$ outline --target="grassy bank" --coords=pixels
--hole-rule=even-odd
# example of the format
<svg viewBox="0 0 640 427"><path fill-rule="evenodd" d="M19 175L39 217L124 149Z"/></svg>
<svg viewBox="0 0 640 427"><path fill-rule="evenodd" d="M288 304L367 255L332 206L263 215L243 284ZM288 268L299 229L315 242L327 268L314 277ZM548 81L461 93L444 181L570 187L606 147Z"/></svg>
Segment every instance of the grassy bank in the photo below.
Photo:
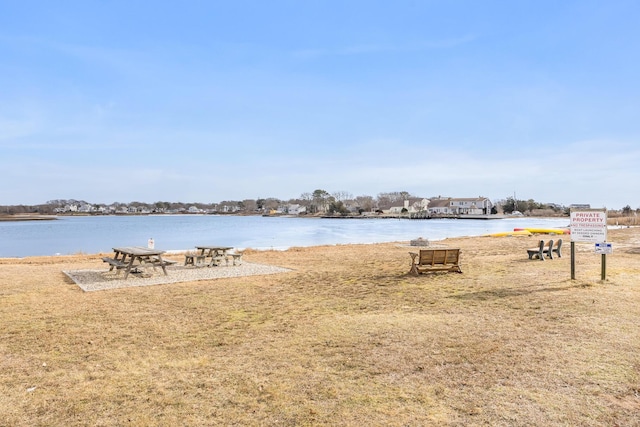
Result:
<svg viewBox="0 0 640 427"><path fill-rule="evenodd" d="M353 426L456 425L529 426L534 425L627 426L640 425L640 280L640 233L633 228L609 231L615 252L607 259L608 281L600 282L600 257L594 254L592 245L576 245L577 280L570 280L569 244L560 260L528 261L525 248L533 246L539 237L465 238L444 240L436 245L462 248L462 273L409 276L409 248L402 244L346 245L244 253L248 261L291 268L292 272L270 276L248 277L84 293L61 272L70 269L104 269L99 255L0 259L0 425L22 426L201 425L330 425Z"/></svg>

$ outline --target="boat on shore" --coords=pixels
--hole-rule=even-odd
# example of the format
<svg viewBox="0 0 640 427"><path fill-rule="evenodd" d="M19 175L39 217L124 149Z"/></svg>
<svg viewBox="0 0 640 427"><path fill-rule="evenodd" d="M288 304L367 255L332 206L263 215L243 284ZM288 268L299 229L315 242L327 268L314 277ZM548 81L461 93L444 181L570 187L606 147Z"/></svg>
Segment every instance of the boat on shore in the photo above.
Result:
<svg viewBox="0 0 640 427"><path fill-rule="evenodd" d="M502 237L523 236L531 236L533 233L527 230L516 230L512 231L508 231L486 234L483 236L490 237Z"/></svg>
<svg viewBox="0 0 640 427"><path fill-rule="evenodd" d="M567 228L530 228L514 228L514 231L528 231L532 234L550 234L557 235L570 234L570 230Z"/></svg>

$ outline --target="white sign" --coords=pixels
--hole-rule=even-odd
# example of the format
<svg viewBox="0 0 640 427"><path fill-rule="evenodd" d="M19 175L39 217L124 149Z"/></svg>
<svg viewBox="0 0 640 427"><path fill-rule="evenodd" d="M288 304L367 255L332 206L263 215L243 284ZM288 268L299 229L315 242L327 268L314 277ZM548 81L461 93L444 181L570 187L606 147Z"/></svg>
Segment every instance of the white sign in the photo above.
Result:
<svg viewBox="0 0 640 427"><path fill-rule="evenodd" d="M607 239L607 217L606 210L602 209L601 210L594 209L590 210L585 210L571 211L570 216L570 224L571 240L577 242L585 242L604 243Z"/></svg>
<svg viewBox="0 0 640 427"><path fill-rule="evenodd" d="M595 253L598 254L612 254L613 251L611 243L595 243Z"/></svg>

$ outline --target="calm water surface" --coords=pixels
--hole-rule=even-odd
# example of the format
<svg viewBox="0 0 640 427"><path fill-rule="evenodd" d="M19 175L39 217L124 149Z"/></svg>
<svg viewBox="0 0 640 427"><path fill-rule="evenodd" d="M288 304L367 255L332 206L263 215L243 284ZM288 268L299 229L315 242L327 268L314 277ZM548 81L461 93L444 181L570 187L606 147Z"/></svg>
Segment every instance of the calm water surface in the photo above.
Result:
<svg viewBox="0 0 640 427"><path fill-rule="evenodd" d="M32 221L0 222L0 257L18 257L63 254L110 252L114 246L146 246L149 238L154 238L156 248L167 250L184 250L193 248L196 244L216 244L241 248L268 249L284 249L288 247L356 243L375 243L412 240L421 237L431 240L440 240L448 237L475 236L489 233L512 230L516 227L567 227L569 219L547 219L515 218L488 220L467 220L445 219L421 220L391 219L333 219L242 216L184 215L151 216L62 217L52 221Z"/></svg>

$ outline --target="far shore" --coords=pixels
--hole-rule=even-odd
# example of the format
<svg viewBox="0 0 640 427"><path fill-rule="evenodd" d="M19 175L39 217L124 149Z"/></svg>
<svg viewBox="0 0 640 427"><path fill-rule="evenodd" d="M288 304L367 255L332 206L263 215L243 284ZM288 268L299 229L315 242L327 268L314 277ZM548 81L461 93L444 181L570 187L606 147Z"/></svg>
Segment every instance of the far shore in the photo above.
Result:
<svg viewBox="0 0 640 427"><path fill-rule="evenodd" d="M105 215L83 214L43 215L37 214L18 214L12 215L0 214L0 221L27 221L56 220L62 217L87 216L107 217L114 216L139 216L162 215L177 215L200 216L204 214L196 214L183 213L179 214L111 214ZM412 218L406 215L396 215L382 214L384 215L358 216L334 216L312 215L270 215L274 217L301 218L336 219L397 219L420 220L432 220L445 219L449 218L445 216L440 216L428 218ZM496 220L514 218L531 218L542 219L547 218L552 219L565 218L569 221L569 217L564 215L552 216L529 216L515 217L508 215L497 214L488 216L460 216L455 219ZM635 216L614 216L606 219L609 226L631 226L640 225L640 220ZM242 216L266 216L258 214L253 215L243 214L206 214L207 215Z"/></svg>
<svg viewBox="0 0 640 427"><path fill-rule="evenodd" d="M420 220L455 219L493 220L502 219L528 217L526 216L514 216L502 214L480 215L469 214L459 215L451 215L439 214L428 217L418 216L413 216L409 214L395 214L389 213L357 215L337 215L315 214L303 214L299 215L283 214L239 213L190 213L186 212L176 213L119 213L99 214L91 213L75 212L73 213L49 214L0 214L0 221L24 221L55 220L66 217L83 217L146 216L170 215L175 216L201 216L205 215L222 216L258 216L278 218L306 218L329 219L397 219ZM559 218L566 217L566 215L531 215L530 218Z"/></svg>
<svg viewBox="0 0 640 427"><path fill-rule="evenodd" d="M0 214L0 221L27 221L50 220L56 220L59 218L55 215L50 215L30 214L26 214L4 215Z"/></svg>

